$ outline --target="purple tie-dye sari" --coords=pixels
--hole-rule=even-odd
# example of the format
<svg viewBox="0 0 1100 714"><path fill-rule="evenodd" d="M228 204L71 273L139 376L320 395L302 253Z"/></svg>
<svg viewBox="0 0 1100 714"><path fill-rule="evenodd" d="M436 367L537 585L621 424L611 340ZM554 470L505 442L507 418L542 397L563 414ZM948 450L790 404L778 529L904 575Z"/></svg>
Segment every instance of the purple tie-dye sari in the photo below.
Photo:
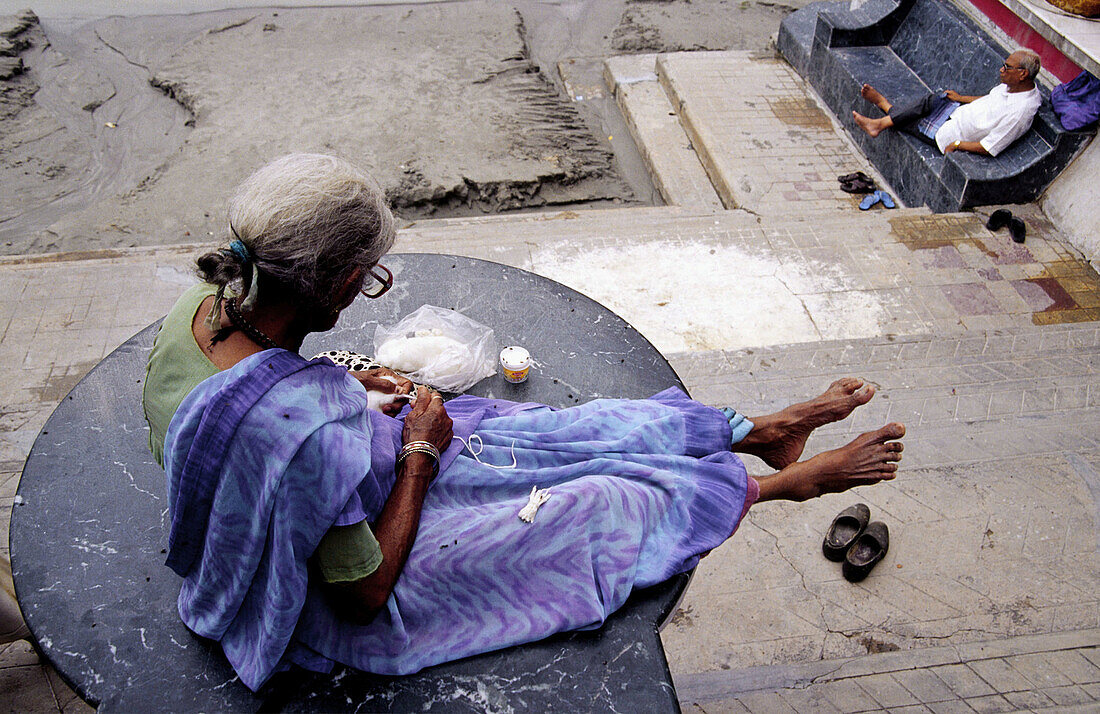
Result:
<svg viewBox="0 0 1100 714"><path fill-rule="evenodd" d="M464 396L447 403L457 436L476 434L484 445L477 461L457 438L444 454L442 470L427 494L414 548L385 608L369 626L339 620L309 576L308 559L348 503L357 496L369 521L377 517L394 482L394 460L400 445L401 421L367 410L365 391L343 368L270 349L204 381L182 402L167 432L165 456L172 521L168 564L185 578L177 605L186 625L200 635L217 640L244 683L255 690L288 662L325 672L336 662L380 674L407 674L431 665L572 630L597 627L624 602L633 588L651 586L694 566L700 555L722 543L734 531L751 497L743 464L729 450L730 426L721 412L695 403L674 389L645 400L599 400L566 410ZM517 518L533 485L552 493L530 525Z"/></svg>

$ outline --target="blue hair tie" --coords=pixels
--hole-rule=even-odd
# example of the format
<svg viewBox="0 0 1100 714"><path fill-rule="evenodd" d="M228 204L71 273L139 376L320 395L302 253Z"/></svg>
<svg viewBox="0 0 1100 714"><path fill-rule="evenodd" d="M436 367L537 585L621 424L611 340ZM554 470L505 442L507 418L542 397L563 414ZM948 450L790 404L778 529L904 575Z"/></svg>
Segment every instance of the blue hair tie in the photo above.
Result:
<svg viewBox="0 0 1100 714"><path fill-rule="evenodd" d="M247 246L238 238L233 240L229 245L229 249L238 260L244 264L252 263L252 255Z"/></svg>

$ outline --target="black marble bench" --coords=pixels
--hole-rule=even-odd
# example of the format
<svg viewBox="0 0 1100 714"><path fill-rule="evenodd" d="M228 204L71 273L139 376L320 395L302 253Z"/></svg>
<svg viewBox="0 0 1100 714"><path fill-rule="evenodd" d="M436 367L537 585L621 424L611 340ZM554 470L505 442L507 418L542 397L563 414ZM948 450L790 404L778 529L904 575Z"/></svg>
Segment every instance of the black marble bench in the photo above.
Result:
<svg viewBox="0 0 1100 714"><path fill-rule="evenodd" d="M1065 131L1050 106L1048 88L1039 85L1045 99L1029 131L995 158L957 151L945 156L934 147L905 132L887 131L872 139L856 127L851 117L852 110L877 118L882 113L859 95L861 84L870 83L895 104L905 104L930 91L953 89L963 94L984 95L999 81L998 69L1011 50L1000 46L948 0L870 0L855 11L849 10L849 2L817 1L783 19L777 44L784 57L812 85L864 153L909 206L928 205L934 212L950 212L973 206L1034 201L1085 144L1094 131Z"/></svg>
<svg viewBox="0 0 1100 714"><path fill-rule="evenodd" d="M689 573L636 594L597 631L568 633L537 642L434 667L408 677L383 677L340 668L332 675L282 674L256 696L240 683L217 646L188 633L175 610L180 581L164 564L167 527L164 473L150 457L140 400L146 360L157 326L152 325L123 344L89 373L54 412L34 444L24 470L11 523L10 548L18 598L41 652L80 695L103 711L429 711L436 712L531 711L680 711L657 630L673 612L688 583ZM307 355L338 347L370 353L375 323L391 324L424 303L453 308L494 328L498 343L526 345L537 362L527 383L512 385L498 375L481 381L470 393L563 407L600 397L643 398L681 382L661 354L627 323L597 303L566 287L524 271L484 261L436 255L395 255L385 260L396 276L395 288L380 300L358 300L331 333L311 336L302 350Z"/></svg>

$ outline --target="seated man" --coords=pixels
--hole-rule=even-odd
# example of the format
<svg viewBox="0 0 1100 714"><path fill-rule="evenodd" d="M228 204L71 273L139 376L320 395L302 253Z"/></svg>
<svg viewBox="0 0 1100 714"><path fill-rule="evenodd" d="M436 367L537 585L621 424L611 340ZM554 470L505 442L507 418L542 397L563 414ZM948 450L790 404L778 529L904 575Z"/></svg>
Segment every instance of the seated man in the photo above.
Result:
<svg viewBox="0 0 1100 714"><path fill-rule="evenodd" d="M930 93L916 103L900 109L896 108L879 92L867 83L862 86L861 96L885 112L887 116L873 119L852 111L854 122L871 137L890 127L906 130L930 144L934 142L943 154L958 150L989 156L996 156L1027 131L1041 103L1041 96L1034 83L1040 68L1040 57L1031 50L1021 49L1011 54L999 70L1000 83L984 96L966 96L950 90L936 94Z"/></svg>

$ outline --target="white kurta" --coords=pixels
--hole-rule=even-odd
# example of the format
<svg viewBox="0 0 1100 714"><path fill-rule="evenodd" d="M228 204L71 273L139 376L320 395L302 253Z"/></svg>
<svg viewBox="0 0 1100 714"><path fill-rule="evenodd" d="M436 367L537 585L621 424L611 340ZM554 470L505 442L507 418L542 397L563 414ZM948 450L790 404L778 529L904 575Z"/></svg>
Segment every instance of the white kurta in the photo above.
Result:
<svg viewBox="0 0 1100 714"><path fill-rule="evenodd" d="M935 139L940 151L944 152L947 146L957 141L979 141L990 155L995 156L1024 134L1031 125L1033 118L1041 103L1041 95L1037 89L1021 92L1010 93L1005 84L999 84L985 96L957 108L946 123L937 131Z"/></svg>

